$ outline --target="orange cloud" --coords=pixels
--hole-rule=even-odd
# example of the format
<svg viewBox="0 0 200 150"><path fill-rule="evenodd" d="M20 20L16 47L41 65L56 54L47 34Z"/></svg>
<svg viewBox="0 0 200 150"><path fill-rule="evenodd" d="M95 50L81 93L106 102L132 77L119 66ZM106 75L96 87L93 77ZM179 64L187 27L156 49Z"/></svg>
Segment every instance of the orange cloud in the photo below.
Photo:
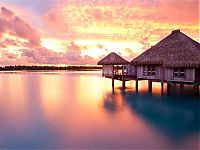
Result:
<svg viewBox="0 0 200 150"><path fill-rule="evenodd" d="M97 39L120 40L120 41L127 40L131 40L135 39L141 41L144 37L146 33L150 34L154 29L158 30L159 29L165 32L169 32L175 28L181 28L181 30L186 31L188 28L193 37L196 38L198 34L194 34L198 29L198 0L183 0L179 1L175 0L142 1L138 0L128 0L122 3L121 1L117 0L113 0L109 1L67 1L63 1L59 3L45 15L45 21L49 23L54 31L57 31L57 35L66 35L66 37L76 39ZM161 39L157 37L156 40Z"/></svg>

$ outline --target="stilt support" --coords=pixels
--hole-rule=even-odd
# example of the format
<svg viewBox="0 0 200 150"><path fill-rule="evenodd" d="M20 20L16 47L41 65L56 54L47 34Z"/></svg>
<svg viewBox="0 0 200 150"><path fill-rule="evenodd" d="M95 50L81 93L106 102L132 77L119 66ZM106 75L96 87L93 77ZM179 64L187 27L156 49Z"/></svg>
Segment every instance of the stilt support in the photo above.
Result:
<svg viewBox="0 0 200 150"><path fill-rule="evenodd" d="M152 80L148 80L148 86L149 92L152 92Z"/></svg>
<svg viewBox="0 0 200 150"><path fill-rule="evenodd" d="M125 89L125 82L127 81L123 80L122 83L122 88Z"/></svg>
<svg viewBox="0 0 200 150"><path fill-rule="evenodd" d="M170 88L171 84L169 83L167 83L167 92L169 93L170 92Z"/></svg>
<svg viewBox="0 0 200 150"><path fill-rule="evenodd" d="M114 88L114 78L112 78L112 88Z"/></svg>
<svg viewBox="0 0 200 150"><path fill-rule="evenodd" d="M112 94L115 94L114 87L112 87Z"/></svg>
<svg viewBox="0 0 200 150"><path fill-rule="evenodd" d="M136 81L135 89L136 87L136 92L138 92L138 80L136 78L135 83Z"/></svg>
<svg viewBox="0 0 200 150"><path fill-rule="evenodd" d="M165 93L164 92L164 82L162 80L161 85L161 94Z"/></svg>

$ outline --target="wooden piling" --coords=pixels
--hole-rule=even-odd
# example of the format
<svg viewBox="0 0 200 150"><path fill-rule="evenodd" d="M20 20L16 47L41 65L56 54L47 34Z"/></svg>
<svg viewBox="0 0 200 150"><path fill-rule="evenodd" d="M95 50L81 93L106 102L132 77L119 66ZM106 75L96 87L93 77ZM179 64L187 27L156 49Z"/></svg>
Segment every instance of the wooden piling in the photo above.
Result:
<svg viewBox="0 0 200 150"><path fill-rule="evenodd" d="M136 88L136 92L138 92L138 79L135 80L136 83L135 88Z"/></svg>
<svg viewBox="0 0 200 150"><path fill-rule="evenodd" d="M125 89L125 80L122 80L122 88Z"/></svg>
<svg viewBox="0 0 200 150"><path fill-rule="evenodd" d="M114 65L112 65L112 88L114 88Z"/></svg>
<svg viewBox="0 0 200 150"><path fill-rule="evenodd" d="M167 91L169 94L171 85L170 83L167 83Z"/></svg>
<svg viewBox="0 0 200 150"><path fill-rule="evenodd" d="M162 80L161 85L161 93L163 96L164 90L164 82Z"/></svg>
<svg viewBox="0 0 200 150"><path fill-rule="evenodd" d="M114 88L114 78L112 78L112 88Z"/></svg>
<svg viewBox="0 0 200 150"><path fill-rule="evenodd" d="M149 92L152 92L152 80L148 80L148 88Z"/></svg>
<svg viewBox="0 0 200 150"><path fill-rule="evenodd" d="M115 92L114 87L112 87L112 93L114 96Z"/></svg>

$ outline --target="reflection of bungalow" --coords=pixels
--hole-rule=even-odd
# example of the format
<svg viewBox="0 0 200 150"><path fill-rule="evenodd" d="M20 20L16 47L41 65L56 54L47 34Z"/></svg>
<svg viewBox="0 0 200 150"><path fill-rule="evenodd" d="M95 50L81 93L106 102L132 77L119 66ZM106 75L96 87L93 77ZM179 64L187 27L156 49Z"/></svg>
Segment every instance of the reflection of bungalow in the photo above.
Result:
<svg viewBox="0 0 200 150"><path fill-rule="evenodd" d="M126 96L124 99L128 107L129 105L132 111L133 111L134 115L136 114L138 115L148 123L154 126L157 131L164 132L165 135L169 136L169 138L173 140L177 140L181 138L182 139L186 136L190 135L193 133L199 133L200 130L199 125L199 101L197 101L193 98L189 97L189 95L179 95L173 96L169 94L169 95L162 97L153 96L150 94L141 93L139 94L135 94L132 92L127 92ZM180 99L184 101L185 102L180 105ZM186 101L189 99L193 100L192 104L191 101Z"/></svg>
<svg viewBox="0 0 200 150"><path fill-rule="evenodd" d="M128 77L127 80L149 80L150 90L152 85L152 81L162 82L162 87L164 82L171 83L171 82L175 83L186 84L194 84L195 90L199 91L200 79L200 44L178 30L174 30L172 33L152 47L144 52L140 55L134 59L129 64L122 58L113 52L101 60L98 64L103 66L103 75L106 76L105 73L108 70L112 70L113 64L122 65L122 77ZM124 70L126 70L126 74L124 74ZM136 86L137 88L137 81ZM112 74L115 75L115 73ZM114 73L114 68L113 71Z"/></svg>

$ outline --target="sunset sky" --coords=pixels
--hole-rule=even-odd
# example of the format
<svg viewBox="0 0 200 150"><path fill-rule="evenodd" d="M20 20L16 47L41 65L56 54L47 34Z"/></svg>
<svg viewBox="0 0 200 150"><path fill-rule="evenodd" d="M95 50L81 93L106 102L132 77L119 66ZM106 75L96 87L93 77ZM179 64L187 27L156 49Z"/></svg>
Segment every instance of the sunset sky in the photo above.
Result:
<svg viewBox="0 0 200 150"><path fill-rule="evenodd" d="M147 49L169 34L175 29L179 29L197 41L199 41L199 4L198 0L0 0L0 66L11 65L53 65L96 64L98 60L113 51L119 54L130 61L136 56L140 54Z"/></svg>

